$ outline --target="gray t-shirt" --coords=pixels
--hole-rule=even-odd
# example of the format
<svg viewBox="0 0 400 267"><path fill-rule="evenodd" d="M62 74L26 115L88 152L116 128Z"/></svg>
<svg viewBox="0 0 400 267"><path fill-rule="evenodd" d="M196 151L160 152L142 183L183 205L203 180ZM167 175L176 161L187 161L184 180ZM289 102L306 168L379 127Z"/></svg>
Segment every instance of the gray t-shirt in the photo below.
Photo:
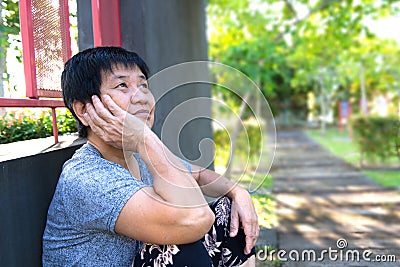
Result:
<svg viewBox="0 0 400 267"><path fill-rule="evenodd" d="M114 229L116 221L123 207L132 195L142 188L153 184L153 179L144 162L136 154L135 156L138 161L142 180L136 179L123 167L115 163L103 159L98 150L90 144L86 144L76 152L72 158L65 163L57 185L56 190L48 211L46 226L43 237L43 266L130 266L142 243L140 242L116 233ZM191 171L190 166L186 161L182 163Z"/></svg>

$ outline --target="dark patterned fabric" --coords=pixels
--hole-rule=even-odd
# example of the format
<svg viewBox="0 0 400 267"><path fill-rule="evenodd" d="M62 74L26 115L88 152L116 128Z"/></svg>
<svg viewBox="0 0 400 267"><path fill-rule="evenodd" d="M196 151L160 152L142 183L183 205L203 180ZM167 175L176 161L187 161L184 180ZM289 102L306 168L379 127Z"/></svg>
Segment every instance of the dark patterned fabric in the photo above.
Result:
<svg viewBox="0 0 400 267"><path fill-rule="evenodd" d="M224 266L238 266L244 263L250 257L255 254L254 247L250 254L244 255L245 237L243 229L241 227L236 237L231 238L229 235L230 224L231 202L228 197L222 197L215 201L210 206L215 214L215 222L209 231L202 240L190 244L178 245L166 245L144 244L135 259L133 266L138 267L152 266L157 267L179 266L198 267L204 267L211 266L215 267Z"/></svg>

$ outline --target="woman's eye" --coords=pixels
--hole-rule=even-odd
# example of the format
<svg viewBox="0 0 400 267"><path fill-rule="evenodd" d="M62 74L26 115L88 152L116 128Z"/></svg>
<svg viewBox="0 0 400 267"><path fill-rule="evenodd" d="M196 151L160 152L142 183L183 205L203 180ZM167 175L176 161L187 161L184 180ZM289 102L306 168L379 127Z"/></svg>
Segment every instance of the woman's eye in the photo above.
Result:
<svg viewBox="0 0 400 267"><path fill-rule="evenodd" d="M122 83L118 84L115 88L126 88L127 87L126 83Z"/></svg>
<svg viewBox="0 0 400 267"><path fill-rule="evenodd" d="M148 85L145 83L144 83L139 86L142 88L148 88Z"/></svg>

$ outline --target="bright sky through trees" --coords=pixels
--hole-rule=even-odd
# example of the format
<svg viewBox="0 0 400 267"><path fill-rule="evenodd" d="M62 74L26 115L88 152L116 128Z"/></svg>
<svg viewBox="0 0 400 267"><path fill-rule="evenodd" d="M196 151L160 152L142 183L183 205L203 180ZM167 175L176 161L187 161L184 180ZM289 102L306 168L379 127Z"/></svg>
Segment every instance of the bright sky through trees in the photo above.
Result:
<svg viewBox="0 0 400 267"><path fill-rule="evenodd" d="M370 30L382 38L386 38L398 40L397 41L400 46L400 30L399 32L400 24L400 18L398 17L387 17L389 18L384 18L380 19L377 21L366 21L366 23L370 28Z"/></svg>

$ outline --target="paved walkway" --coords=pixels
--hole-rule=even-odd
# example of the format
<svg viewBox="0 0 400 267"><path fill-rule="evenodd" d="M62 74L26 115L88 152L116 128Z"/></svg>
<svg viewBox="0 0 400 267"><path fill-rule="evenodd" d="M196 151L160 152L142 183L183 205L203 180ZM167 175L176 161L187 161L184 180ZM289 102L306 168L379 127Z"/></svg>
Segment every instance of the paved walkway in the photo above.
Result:
<svg viewBox="0 0 400 267"><path fill-rule="evenodd" d="M400 266L400 190L383 188L354 168L321 147L301 131L283 131L278 133L276 157L273 164L272 174L274 181L273 194L277 201L278 231L278 247L287 253L284 257L289 258L289 252L294 259L299 252L299 261L284 262L282 266ZM390 258L391 254L396 256L397 263L377 262L378 259ZM316 260L313 260L313 253L305 249L316 251ZM370 262L363 260L363 252L366 257ZM322 253L324 260L318 260ZM302 252L306 260L302 261ZM359 255L360 261L356 261Z"/></svg>

